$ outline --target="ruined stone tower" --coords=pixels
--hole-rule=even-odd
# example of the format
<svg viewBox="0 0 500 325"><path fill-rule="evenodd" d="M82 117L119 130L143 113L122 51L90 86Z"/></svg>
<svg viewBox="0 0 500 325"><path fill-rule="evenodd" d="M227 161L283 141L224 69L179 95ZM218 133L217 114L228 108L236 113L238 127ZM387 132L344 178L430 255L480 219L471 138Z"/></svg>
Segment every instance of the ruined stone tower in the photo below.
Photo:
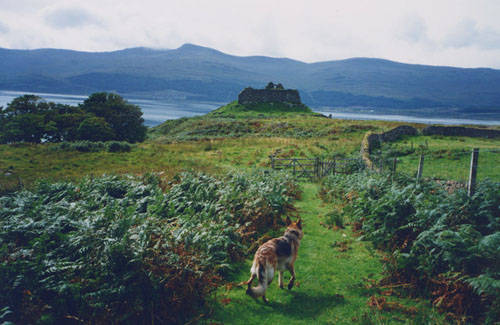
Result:
<svg viewBox="0 0 500 325"><path fill-rule="evenodd" d="M259 103L285 103L295 105L301 105L301 100L299 94L297 90L288 89L284 89L281 84L275 85L271 82L270 82L265 89L256 89L248 87L241 91L238 97L238 104Z"/></svg>

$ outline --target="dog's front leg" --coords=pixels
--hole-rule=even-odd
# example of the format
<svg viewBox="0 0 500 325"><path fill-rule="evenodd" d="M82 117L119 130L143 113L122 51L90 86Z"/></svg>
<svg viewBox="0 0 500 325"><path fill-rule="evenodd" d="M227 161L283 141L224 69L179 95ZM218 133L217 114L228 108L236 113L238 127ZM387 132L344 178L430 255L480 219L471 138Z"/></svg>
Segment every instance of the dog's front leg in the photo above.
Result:
<svg viewBox="0 0 500 325"><path fill-rule="evenodd" d="M291 290L294 284L295 279L296 277L295 273L294 266L293 264L289 264L288 266L287 264L287 268L291 274L291 278L288 284L288 289Z"/></svg>
<svg viewBox="0 0 500 325"><path fill-rule="evenodd" d="M283 273L284 273L283 271L279 271L278 283L280 288L283 289Z"/></svg>

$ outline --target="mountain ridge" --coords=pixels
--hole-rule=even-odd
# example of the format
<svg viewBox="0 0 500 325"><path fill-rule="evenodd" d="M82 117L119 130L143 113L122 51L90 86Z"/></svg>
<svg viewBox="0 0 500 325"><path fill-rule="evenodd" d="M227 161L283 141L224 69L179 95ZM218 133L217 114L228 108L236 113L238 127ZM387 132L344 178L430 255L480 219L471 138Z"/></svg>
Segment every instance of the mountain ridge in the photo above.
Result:
<svg viewBox="0 0 500 325"><path fill-rule="evenodd" d="M287 58L278 58L263 56L235 56L210 48L187 43L176 49L159 49L139 47L107 52L87 52L59 49L16 50L0 48L0 89L75 94L88 94L99 91L112 91L126 96L176 100L195 100L219 102L228 102L235 99L240 91L247 86L259 88L271 81L283 83L287 88L298 89L305 103L310 106L319 106L374 109L381 112L393 110L413 110L435 108L448 113L450 108L461 114L487 113L500 115L500 70L489 68L464 68L402 63L385 59L360 57L308 63Z"/></svg>

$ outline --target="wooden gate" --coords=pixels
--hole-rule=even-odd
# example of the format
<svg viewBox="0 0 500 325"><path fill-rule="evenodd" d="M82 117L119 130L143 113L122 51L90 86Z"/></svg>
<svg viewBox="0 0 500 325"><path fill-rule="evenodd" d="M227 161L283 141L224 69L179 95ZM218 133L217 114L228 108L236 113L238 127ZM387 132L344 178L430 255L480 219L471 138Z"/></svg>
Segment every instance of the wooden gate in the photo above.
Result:
<svg viewBox="0 0 500 325"><path fill-rule="evenodd" d="M274 156L270 156L272 168L276 170L288 170L296 177L320 178L337 173L343 173L345 174L350 173L350 166L357 162L361 164L361 159L347 159L345 158L329 160L322 160L319 158L275 158Z"/></svg>

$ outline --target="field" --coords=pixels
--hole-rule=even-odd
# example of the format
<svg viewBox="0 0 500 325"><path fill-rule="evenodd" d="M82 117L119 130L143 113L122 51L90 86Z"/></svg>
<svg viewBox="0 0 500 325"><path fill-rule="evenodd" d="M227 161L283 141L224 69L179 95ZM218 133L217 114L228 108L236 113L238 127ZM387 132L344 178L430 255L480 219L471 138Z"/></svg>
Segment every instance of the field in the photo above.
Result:
<svg viewBox="0 0 500 325"><path fill-rule="evenodd" d="M98 176L104 174L143 174L147 172L163 172L168 179L181 171L194 170L223 173L234 167L248 169L270 166L268 155L277 154L281 157L317 157L348 156L356 153L364 133L368 130L384 130L393 127L396 123L363 121L344 121L312 116L292 116L246 119L242 120L231 118L200 118L173 120L150 131L152 139L140 144L135 144L130 152L111 153L106 151L92 152L82 152L71 150L61 150L58 144L28 144L0 145L0 170L4 171L3 176L4 187L18 186L20 180L26 186L30 186L40 179L73 181L91 174ZM250 125L248 130L241 125ZM4 176L7 170L10 176ZM175 123L175 128L170 127Z"/></svg>
<svg viewBox="0 0 500 325"><path fill-rule="evenodd" d="M285 174L269 172L271 154L280 157L358 157L361 141L365 133L386 131L400 124L396 122L336 120L301 111L286 112L282 106L270 112L261 107L248 110L233 104L202 117L169 121L149 131L149 139L122 152L109 152L104 145L81 144L82 150L68 144L21 144L0 145L0 195L24 188L28 191L0 197L0 221L2 226L0 279L14 287L5 290L0 306L0 322L12 319L43 323L71 319L86 322L106 322L121 314L120 322L253 324L257 323L382 324L450 323L485 317L454 310L452 318L423 291L416 294L401 284L382 282L393 274L394 256L408 253L402 248L396 253L376 243L394 239L388 231L398 232L387 225L362 233L359 227L380 227L379 217L399 208L399 202L411 202L416 208L402 215L412 217L415 210L432 201L432 197L420 204L414 191L387 182L384 177L359 174L350 178L332 178L322 181L295 181ZM388 161L398 156L398 174L413 174L421 152L426 155L425 178L438 174L440 178L458 179L467 174L471 148L481 148L479 178L497 177L493 166L498 166L498 140L434 137L408 137L383 147L379 155ZM259 244L282 233L284 216L303 218L305 234L296 265L298 285L290 291L277 288L277 278L269 288L269 304L252 300L238 284L248 279L252 255ZM64 251L76 249L80 252L67 257ZM489 236L497 226L492 224L484 234ZM97 266L102 275L98 276L88 265ZM408 193L408 200L391 199L393 193L402 199ZM53 266L48 273L43 270L49 261ZM30 306L31 314L18 314ZM125 264L132 268L127 273L121 269ZM492 271L488 276L496 280L497 274ZM142 292L142 287L150 288L150 293ZM17 272L26 277L11 277ZM75 305L65 304L64 298ZM387 238L380 234L387 230Z"/></svg>
<svg viewBox="0 0 500 325"><path fill-rule="evenodd" d="M418 169L420 154L425 156L424 160L423 177L464 182L468 179L469 175L472 149L479 148L479 154L477 178L480 180L488 178L500 181L500 142L496 139L492 139L461 137L427 136L407 136L395 142L385 144L380 152L376 153L375 156L380 155L386 159L386 165L390 166L392 162L390 158L397 157L398 161L397 170L410 175L415 175Z"/></svg>

